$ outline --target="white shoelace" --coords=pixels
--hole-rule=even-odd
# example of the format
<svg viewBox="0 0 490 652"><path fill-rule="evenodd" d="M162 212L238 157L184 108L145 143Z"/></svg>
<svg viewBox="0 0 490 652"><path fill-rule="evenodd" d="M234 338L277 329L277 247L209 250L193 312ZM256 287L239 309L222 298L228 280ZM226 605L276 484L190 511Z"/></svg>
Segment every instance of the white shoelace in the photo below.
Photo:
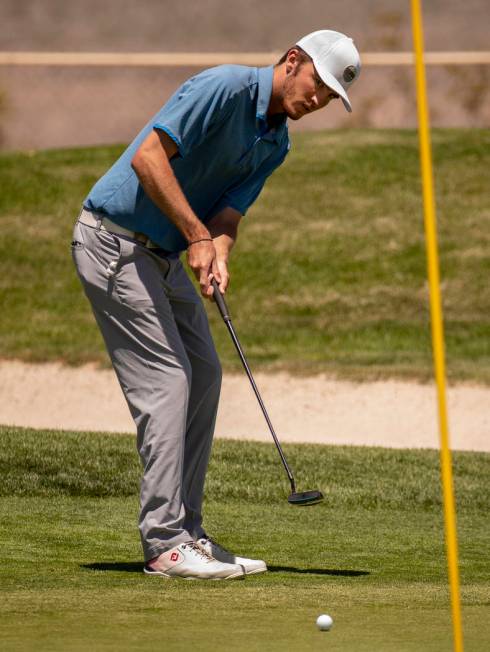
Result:
<svg viewBox="0 0 490 652"><path fill-rule="evenodd" d="M220 552L227 553L225 554L232 555L232 553L226 549L214 540L213 538L207 536L202 538L204 539L210 543L212 547L215 547Z"/></svg>
<svg viewBox="0 0 490 652"><path fill-rule="evenodd" d="M183 544L182 543L182 548L187 548L193 551L198 555L207 561L215 561L214 557L210 554L202 547L196 542L192 540Z"/></svg>

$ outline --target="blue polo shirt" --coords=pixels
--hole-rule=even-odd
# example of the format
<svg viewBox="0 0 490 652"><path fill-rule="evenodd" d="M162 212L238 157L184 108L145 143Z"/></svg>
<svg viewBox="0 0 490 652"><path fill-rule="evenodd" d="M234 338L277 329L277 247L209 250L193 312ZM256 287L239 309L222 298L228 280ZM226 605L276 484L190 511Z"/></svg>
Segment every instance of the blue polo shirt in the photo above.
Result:
<svg viewBox="0 0 490 652"><path fill-rule="evenodd" d="M167 251L179 252L186 248L187 242L180 232L145 193L130 163L136 151L152 129L162 129L177 143L178 154L171 159L171 166L190 205L200 220L205 223L223 208L229 206L244 214L260 193L266 179L283 161L290 147L285 115L278 115L273 126L269 125L266 116L272 89L273 67L257 68L233 65L225 65L206 70L186 81L146 125L117 161L95 185L83 202L86 208L106 215L116 223L131 230L144 233Z"/></svg>

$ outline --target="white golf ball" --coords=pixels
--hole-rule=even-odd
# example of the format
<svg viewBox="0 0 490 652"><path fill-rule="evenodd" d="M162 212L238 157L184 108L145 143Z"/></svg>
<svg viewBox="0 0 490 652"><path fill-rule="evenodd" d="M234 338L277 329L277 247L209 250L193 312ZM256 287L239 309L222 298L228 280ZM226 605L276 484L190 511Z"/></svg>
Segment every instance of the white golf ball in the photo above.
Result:
<svg viewBox="0 0 490 652"><path fill-rule="evenodd" d="M323 614L317 617L316 623L317 627L322 631L326 631L330 630L333 624L333 620L330 616L326 614Z"/></svg>

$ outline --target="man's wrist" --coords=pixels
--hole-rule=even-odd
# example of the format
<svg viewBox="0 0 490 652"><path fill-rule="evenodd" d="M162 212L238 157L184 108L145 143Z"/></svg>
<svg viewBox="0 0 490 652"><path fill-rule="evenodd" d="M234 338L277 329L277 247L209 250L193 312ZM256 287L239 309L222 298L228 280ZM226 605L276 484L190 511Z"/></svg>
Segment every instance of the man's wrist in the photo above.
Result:
<svg viewBox="0 0 490 652"><path fill-rule="evenodd" d="M201 224L201 228L197 228L188 230L188 232L184 234L189 244L192 242L195 242L199 240L212 240L212 237L209 231Z"/></svg>
<svg viewBox="0 0 490 652"><path fill-rule="evenodd" d="M188 248L192 246L193 245L205 242L213 242L213 239L210 237L206 237L204 238L199 238L199 239L188 242Z"/></svg>

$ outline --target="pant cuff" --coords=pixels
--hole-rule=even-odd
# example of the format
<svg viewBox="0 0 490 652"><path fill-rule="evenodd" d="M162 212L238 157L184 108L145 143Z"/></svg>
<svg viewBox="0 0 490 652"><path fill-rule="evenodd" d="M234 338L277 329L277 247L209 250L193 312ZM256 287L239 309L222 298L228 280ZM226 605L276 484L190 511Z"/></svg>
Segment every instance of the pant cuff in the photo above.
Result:
<svg viewBox="0 0 490 652"><path fill-rule="evenodd" d="M145 562L151 561L150 560L175 547L192 539L191 535L185 533L184 535L172 539L168 541L162 541L150 546L143 545L143 549Z"/></svg>

